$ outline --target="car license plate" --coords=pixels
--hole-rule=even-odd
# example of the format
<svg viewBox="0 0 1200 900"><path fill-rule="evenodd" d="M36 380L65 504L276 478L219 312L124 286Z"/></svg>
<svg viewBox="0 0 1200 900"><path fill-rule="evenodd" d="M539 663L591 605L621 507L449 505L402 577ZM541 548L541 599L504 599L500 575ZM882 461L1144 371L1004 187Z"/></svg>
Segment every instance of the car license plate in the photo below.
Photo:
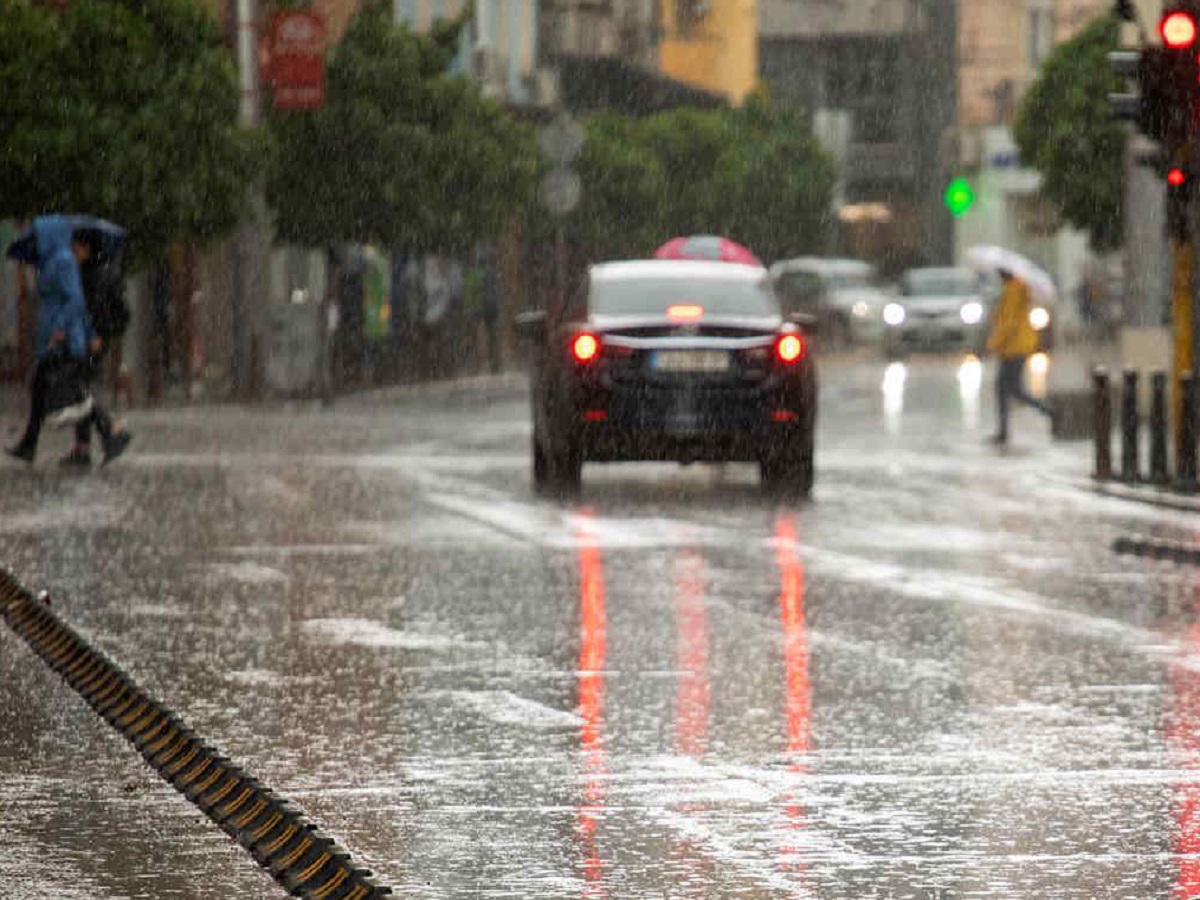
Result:
<svg viewBox="0 0 1200 900"><path fill-rule="evenodd" d="M722 350L672 350L656 352L654 359L654 368L659 371L674 372L727 372L730 368L730 353Z"/></svg>

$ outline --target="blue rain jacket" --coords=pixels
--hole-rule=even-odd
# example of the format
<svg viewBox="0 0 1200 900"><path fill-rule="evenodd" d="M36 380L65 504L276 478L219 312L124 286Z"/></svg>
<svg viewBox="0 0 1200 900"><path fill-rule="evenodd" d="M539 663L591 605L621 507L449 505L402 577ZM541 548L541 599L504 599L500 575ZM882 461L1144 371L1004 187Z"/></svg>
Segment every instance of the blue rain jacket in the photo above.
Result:
<svg viewBox="0 0 1200 900"><path fill-rule="evenodd" d="M65 344L70 355L78 359L86 356L91 327L88 316L79 268L70 248L72 224L62 216L47 216L34 219L34 230L37 242L38 270L37 287L39 303L35 343L35 352L39 358L46 356L51 346L51 336L59 330L66 335Z"/></svg>

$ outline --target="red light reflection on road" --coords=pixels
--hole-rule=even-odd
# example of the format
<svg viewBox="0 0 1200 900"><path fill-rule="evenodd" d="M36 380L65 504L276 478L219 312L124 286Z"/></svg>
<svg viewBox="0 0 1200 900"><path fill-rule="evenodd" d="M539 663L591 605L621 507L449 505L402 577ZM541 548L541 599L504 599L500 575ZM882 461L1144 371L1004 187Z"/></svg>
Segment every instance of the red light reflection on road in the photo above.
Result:
<svg viewBox="0 0 1200 900"><path fill-rule="evenodd" d="M1174 850L1179 855L1177 877L1172 896L1177 899L1200 897L1200 788L1200 674L1177 662L1171 666L1172 701L1173 709L1165 732L1169 747L1184 760L1183 766L1195 774L1175 785L1175 810L1177 829ZM1185 638L1184 650L1193 661L1200 659L1200 624L1190 626Z"/></svg>
<svg viewBox="0 0 1200 900"><path fill-rule="evenodd" d="M794 516L782 515L776 521L776 560L780 575L780 605L785 644L786 682L786 707L788 750L793 756L802 755L810 749L810 715L809 642L804 603L804 586L805 572L797 550L797 534ZM797 760L792 767L797 770L802 764Z"/></svg>
<svg viewBox="0 0 1200 900"><path fill-rule="evenodd" d="M805 611L805 570L798 551L798 535L794 515L784 514L777 518L775 528L775 555L780 577L780 614L784 640L785 674L785 710L788 754L793 758L788 770L795 776L804 774L804 757L811 748L811 701L809 639ZM783 808L787 817L789 836L780 847L780 868L795 874L803 869L803 848L794 839L805 826L806 809L793 793L783 797Z"/></svg>
<svg viewBox="0 0 1200 900"><path fill-rule="evenodd" d="M580 739L584 772L583 801L577 813L577 826L583 846L584 897L600 899L607 896L602 881L604 873L596 842L596 833L604 802L604 781L606 773L606 751L604 747L604 732L606 641L606 599L602 557L586 517L577 534L580 577L580 649L577 669L579 714L582 720Z"/></svg>
<svg viewBox="0 0 1200 900"><path fill-rule="evenodd" d="M706 605L707 562L702 554L692 549L681 550L675 560L674 585L674 605L677 628L676 668L680 672L676 690L675 724L676 730L675 744L677 753L699 758L707 749L711 693L709 677L709 632Z"/></svg>

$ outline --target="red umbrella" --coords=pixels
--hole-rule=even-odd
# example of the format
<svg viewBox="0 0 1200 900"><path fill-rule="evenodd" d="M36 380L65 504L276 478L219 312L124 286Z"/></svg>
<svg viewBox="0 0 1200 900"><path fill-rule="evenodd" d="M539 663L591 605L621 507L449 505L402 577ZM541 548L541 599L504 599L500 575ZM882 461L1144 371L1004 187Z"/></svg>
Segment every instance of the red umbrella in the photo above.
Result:
<svg viewBox="0 0 1200 900"><path fill-rule="evenodd" d="M684 260L706 260L738 263L757 266L762 266L762 262L746 247L726 238L712 235L700 235L696 236L674 238L657 249L654 254L655 259Z"/></svg>

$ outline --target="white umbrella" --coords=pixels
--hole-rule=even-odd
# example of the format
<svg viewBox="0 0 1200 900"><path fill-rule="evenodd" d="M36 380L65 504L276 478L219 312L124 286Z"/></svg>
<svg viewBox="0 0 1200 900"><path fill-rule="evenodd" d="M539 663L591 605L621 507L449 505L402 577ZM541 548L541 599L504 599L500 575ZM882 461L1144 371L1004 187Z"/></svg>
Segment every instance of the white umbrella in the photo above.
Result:
<svg viewBox="0 0 1200 900"><path fill-rule="evenodd" d="M1052 276L1025 256L1003 247L992 245L975 245L967 250L966 257L969 264L978 269L993 271L1007 270L1027 284L1036 299L1044 303L1050 303L1055 299L1057 291Z"/></svg>

